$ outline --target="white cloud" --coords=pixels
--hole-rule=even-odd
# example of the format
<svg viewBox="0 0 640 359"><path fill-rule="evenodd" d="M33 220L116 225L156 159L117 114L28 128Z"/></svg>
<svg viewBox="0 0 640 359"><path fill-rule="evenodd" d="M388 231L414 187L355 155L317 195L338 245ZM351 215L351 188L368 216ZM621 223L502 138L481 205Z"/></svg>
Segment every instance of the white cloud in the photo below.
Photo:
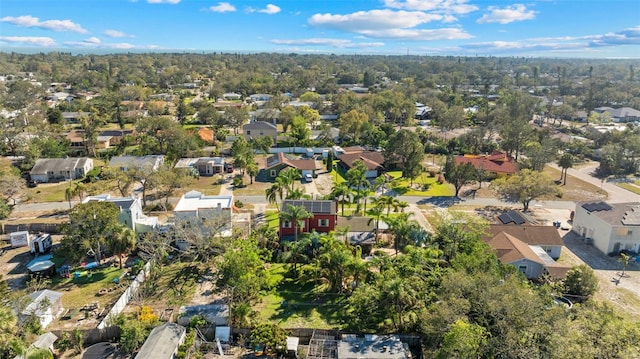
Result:
<svg viewBox="0 0 640 359"><path fill-rule="evenodd" d="M385 45L381 42L352 42L351 40L343 39L319 38L310 38L306 39L274 39L269 42L282 45L303 46L327 46L337 48L361 48L380 47Z"/></svg>
<svg viewBox="0 0 640 359"><path fill-rule="evenodd" d="M87 33L88 31L78 24L74 23L70 20L52 20L40 21L39 18L28 15L23 16L13 17L11 16L0 18L0 22L5 22L22 27L33 27L46 30L61 31L70 31L80 33Z"/></svg>
<svg viewBox="0 0 640 359"><path fill-rule="evenodd" d="M461 49L490 54L493 53L502 53L506 54L513 53L558 52L556 53L571 51L581 50L586 53L598 48L610 47L614 47L622 45L640 45L640 26L629 28L613 33L608 33L600 35L553 37L532 38L515 41L494 41L488 42L472 43L460 46Z"/></svg>
<svg viewBox="0 0 640 359"><path fill-rule="evenodd" d="M153 4L177 4L182 0L147 0L148 3Z"/></svg>
<svg viewBox="0 0 640 359"><path fill-rule="evenodd" d="M258 10L258 12L268 14L275 14L280 12L281 11L280 7L277 6L272 4L268 4L265 9Z"/></svg>
<svg viewBox="0 0 640 359"><path fill-rule="evenodd" d="M478 10L477 6L468 4L468 0L385 0L384 3L386 7L400 9L423 11L428 11L459 14L464 14Z"/></svg>
<svg viewBox="0 0 640 359"><path fill-rule="evenodd" d="M439 29L397 29L375 30L366 30L359 32L362 34L372 38L389 39L411 41L424 41L468 39L474 37L461 29L457 28L441 28Z"/></svg>
<svg viewBox="0 0 640 359"><path fill-rule="evenodd" d="M345 15L323 14L315 14L308 20L309 24L313 26L330 28L338 30L361 33L364 30L373 30L403 28L411 28L426 23L434 21L443 20L445 16L437 14L429 14L418 11L395 11L386 9L382 10L361 11Z"/></svg>
<svg viewBox="0 0 640 359"><path fill-rule="evenodd" d="M56 41L51 38L47 37L34 37L12 36L0 36L0 41L4 42L13 43L18 43L31 45L35 45L45 47L51 47L56 45Z"/></svg>
<svg viewBox="0 0 640 359"><path fill-rule="evenodd" d="M103 34L109 37L116 38L129 37L133 37L135 36L131 35L125 33L121 31L109 29L103 32Z"/></svg>
<svg viewBox="0 0 640 359"><path fill-rule="evenodd" d="M96 45L101 43L101 40L99 38L95 37L91 37L84 40L83 40L84 42L92 44L96 44Z"/></svg>
<svg viewBox="0 0 640 359"><path fill-rule="evenodd" d="M502 9L497 7L491 6L487 9L491 12L482 16L482 17L476 21L481 24L488 23L495 23L506 24L517 21L530 20L535 19L536 12L532 10L527 10L526 6L522 4L513 4L515 5L508 6Z"/></svg>
<svg viewBox="0 0 640 359"><path fill-rule="evenodd" d="M219 2L217 5L209 7L209 10L213 12L223 13L228 12L235 12L236 10L235 6L227 2Z"/></svg>

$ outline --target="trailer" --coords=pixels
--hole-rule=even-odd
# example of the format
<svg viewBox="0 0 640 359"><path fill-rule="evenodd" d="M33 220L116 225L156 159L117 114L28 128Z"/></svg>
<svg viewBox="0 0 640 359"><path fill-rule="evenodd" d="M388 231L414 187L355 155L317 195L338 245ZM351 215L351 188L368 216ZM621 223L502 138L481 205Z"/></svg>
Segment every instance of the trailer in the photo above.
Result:
<svg viewBox="0 0 640 359"><path fill-rule="evenodd" d="M30 245L30 252L33 254L39 254L46 253L50 251L53 244L51 235L47 233L39 233L36 237L31 240Z"/></svg>
<svg viewBox="0 0 640 359"><path fill-rule="evenodd" d="M30 236L28 231L17 231L19 232L14 232L10 233L10 238L11 246L12 248L25 247L30 246Z"/></svg>

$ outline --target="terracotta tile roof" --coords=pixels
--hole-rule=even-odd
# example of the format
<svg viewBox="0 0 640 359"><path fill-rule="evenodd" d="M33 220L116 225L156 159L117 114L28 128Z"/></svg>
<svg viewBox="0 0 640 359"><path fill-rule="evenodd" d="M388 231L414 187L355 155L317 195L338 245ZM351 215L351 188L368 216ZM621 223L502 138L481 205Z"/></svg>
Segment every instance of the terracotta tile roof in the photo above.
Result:
<svg viewBox="0 0 640 359"><path fill-rule="evenodd" d="M544 265L543 261L538 256L526 243L504 232L501 232L486 242L497 252L498 259L503 263L508 264L523 259L525 259Z"/></svg>
<svg viewBox="0 0 640 359"><path fill-rule="evenodd" d="M496 153L491 155L483 155L477 156L467 155L454 157L455 164L458 165L466 163L470 163L477 169L481 169L485 171L491 172L511 174L516 173L518 169L518 166L512 158L503 153Z"/></svg>
<svg viewBox="0 0 640 359"><path fill-rule="evenodd" d="M488 229L487 239L494 237L500 233L506 233L529 245L558 246L563 246L564 243L556 227L552 226L519 225L518 225L490 225Z"/></svg>
<svg viewBox="0 0 640 359"><path fill-rule="evenodd" d="M204 141L208 143L213 143L215 140L215 135L213 130L209 128L205 127L200 127L198 130L198 136Z"/></svg>

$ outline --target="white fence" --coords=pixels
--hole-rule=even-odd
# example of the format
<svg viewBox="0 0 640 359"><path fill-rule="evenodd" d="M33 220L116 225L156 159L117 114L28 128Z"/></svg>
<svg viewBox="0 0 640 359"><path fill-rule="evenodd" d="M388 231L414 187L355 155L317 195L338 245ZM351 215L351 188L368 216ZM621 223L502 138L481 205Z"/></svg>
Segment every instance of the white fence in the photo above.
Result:
<svg viewBox="0 0 640 359"><path fill-rule="evenodd" d="M273 147L269 149L269 153L273 154L280 153L292 153L299 154L316 155L321 154L325 157L330 149L331 148L319 147L293 147L275 148Z"/></svg>
<svg viewBox="0 0 640 359"><path fill-rule="evenodd" d="M120 297L113 306L109 312L98 326L97 329L103 329L109 325L112 318L114 318L122 312L126 306L136 293L142 284L148 276L150 271L151 261L148 261L144 266L130 285Z"/></svg>

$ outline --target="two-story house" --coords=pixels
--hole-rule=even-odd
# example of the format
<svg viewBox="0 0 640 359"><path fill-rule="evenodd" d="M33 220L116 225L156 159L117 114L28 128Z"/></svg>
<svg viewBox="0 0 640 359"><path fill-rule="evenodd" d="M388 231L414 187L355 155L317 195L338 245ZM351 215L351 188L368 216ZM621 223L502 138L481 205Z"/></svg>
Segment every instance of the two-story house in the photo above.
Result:
<svg viewBox="0 0 640 359"><path fill-rule="evenodd" d="M282 209L281 213L286 211L291 206L301 206L312 215L310 218L304 219L303 223L297 228L299 233L306 232L310 232L314 231L327 233L335 229L337 221L337 210L336 202L331 200L284 200L282 204ZM280 218L279 229L279 233L281 238L295 235L293 223Z"/></svg>
<svg viewBox="0 0 640 359"><path fill-rule="evenodd" d="M262 137L271 137L274 144L277 142L277 128L274 124L264 121L254 121L242 126L244 137L248 141Z"/></svg>
<svg viewBox="0 0 640 359"><path fill-rule="evenodd" d="M197 227L217 232L214 234L226 237L231 236L232 232L233 196L219 196L205 195L197 191L193 190L184 194L174 208L174 213L175 225L183 227Z"/></svg>
<svg viewBox="0 0 640 359"><path fill-rule="evenodd" d="M640 202L611 204L601 201L585 202L577 203L573 219L572 230L601 251L606 254L617 254L622 250L627 250L636 252L640 251Z"/></svg>
<svg viewBox="0 0 640 359"><path fill-rule="evenodd" d="M149 232L158 227L158 217L149 217L144 214L142 208L141 199L137 197L113 197L109 194L101 194L103 195L89 196L84 199L82 203L95 202L109 202L114 204L119 208L120 212L118 218L118 222L139 233Z"/></svg>

